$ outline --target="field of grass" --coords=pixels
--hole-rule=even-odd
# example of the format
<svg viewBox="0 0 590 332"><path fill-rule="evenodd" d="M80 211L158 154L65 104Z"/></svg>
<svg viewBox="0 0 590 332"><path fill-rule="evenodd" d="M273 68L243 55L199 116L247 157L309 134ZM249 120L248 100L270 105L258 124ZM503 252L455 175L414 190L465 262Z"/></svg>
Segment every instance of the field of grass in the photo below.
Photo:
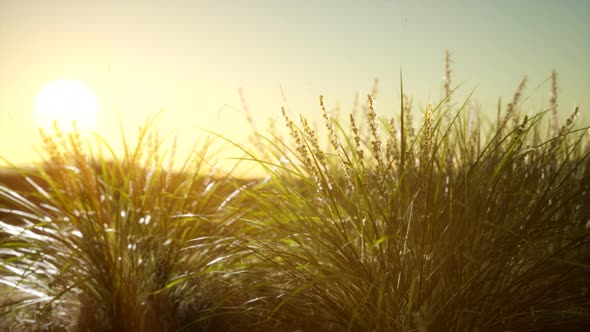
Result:
<svg viewBox="0 0 590 332"><path fill-rule="evenodd" d="M253 133L252 144L243 147L218 136L195 147L194 154L172 170L174 146L158 139L152 118L140 132L137 145L116 156L100 138L89 150L75 133L44 134L45 162L35 170L13 170L21 173L0 187L1 281L0 325L11 331L560 331L575 331L590 327L590 142L587 128L576 124L577 109L563 120L558 116L556 74L551 75L552 96L545 110L529 110L522 107L526 79L522 81L509 103L499 103L497 119L488 122L470 100L454 100L448 63L444 97L437 105L412 106L411 98L402 90L398 114L390 118L380 116L374 102L379 98L376 88L350 115L333 119L327 98L320 97L318 110L324 120L317 127L283 109L286 137L276 130ZM214 173L212 146L218 142L241 147L244 154L235 167L257 164L267 175L246 180Z"/></svg>

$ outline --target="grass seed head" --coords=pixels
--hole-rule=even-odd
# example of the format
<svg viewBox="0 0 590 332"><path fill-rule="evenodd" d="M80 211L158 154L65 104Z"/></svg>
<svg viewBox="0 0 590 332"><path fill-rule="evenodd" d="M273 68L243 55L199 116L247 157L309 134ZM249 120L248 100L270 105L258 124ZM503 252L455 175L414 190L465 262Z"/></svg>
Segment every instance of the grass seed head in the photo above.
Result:
<svg viewBox="0 0 590 332"><path fill-rule="evenodd" d="M443 88L444 88L445 102L447 106L447 112L450 113L450 109L449 109L451 101L451 89L452 75L451 56L450 52L447 48L445 51L445 58L444 62L445 72Z"/></svg>
<svg viewBox="0 0 590 332"><path fill-rule="evenodd" d="M558 106L558 94L557 77L557 73L554 68L551 75L551 90L549 103L551 112L551 126L552 134L554 135L558 134L559 130Z"/></svg>
<svg viewBox="0 0 590 332"><path fill-rule="evenodd" d="M526 85L527 80L527 76L525 75L519 84L510 102L507 106L506 113L503 123L506 124L509 119L513 119L513 122L517 125L519 121L517 116L516 109L520 100L522 96L522 93Z"/></svg>
<svg viewBox="0 0 590 332"><path fill-rule="evenodd" d="M357 156L359 163L363 164L364 155L364 151L361 145L361 139L358 127L355 120L354 115L351 113L349 116L350 121L353 134L353 139L354 139Z"/></svg>
<svg viewBox="0 0 590 332"><path fill-rule="evenodd" d="M426 164L430 158L430 148L432 143L433 131L433 109L430 103L427 108L424 116L424 120L422 136L421 144L422 154L422 159L421 164L426 165Z"/></svg>

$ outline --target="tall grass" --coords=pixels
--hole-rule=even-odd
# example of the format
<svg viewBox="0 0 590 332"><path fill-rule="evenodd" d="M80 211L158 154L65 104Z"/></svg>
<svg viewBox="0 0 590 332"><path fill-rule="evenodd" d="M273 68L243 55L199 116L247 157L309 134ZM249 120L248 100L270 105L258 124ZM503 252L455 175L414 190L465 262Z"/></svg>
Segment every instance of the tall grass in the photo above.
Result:
<svg viewBox="0 0 590 332"><path fill-rule="evenodd" d="M559 129L544 136L542 117L549 112L556 113L554 101L549 109L533 115L523 114L519 104L527 79L523 79L499 122L486 131L477 119L468 100L455 109L449 106L450 93L449 82L445 82L446 97L437 105L425 107L422 124L416 129L407 121L412 111L402 98L401 115L389 119L377 117L374 97L370 94L360 120L351 114L349 123L329 118L325 98L319 99L326 133L331 144L323 149L318 148L319 134L311 129L304 118L297 125L283 109L283 116L293 139L288 141L275 137L265 137L267 155L252 159L269 166L272 184L250 193L257 201L252 218L271 235L250 244L273 275L268 276L278 293L270 315L294 329L347 331L466 330L576 330L590 324L588 291L590 266L589 202L590 168L587 128L573 129L574 117L580 112L577 108ZM447 53L447 77L450 72ZM553 115L551 127L558 120ZM556 84L553 72L553 93Z"/></svg>
<svg viewBox="0 0 590 332"><path fill-rule="evenodd" d="M450 56L447 52L442 101L416 111L410 98L401 90L400 114L387 118L379 115L376 86L355 112L341 118L332 118L329 99L320 96L319 109L324 126L315 131L306 118L281 110L288 137L273 132L252 134L256 144L242 148L248 155L241 162L252 162L266 170L266 177L249 181L206 174L208 141L174 174L155 134L147 128L140 132L137 146L118 159L102 141L102 150L85 155L75 134L44 136L48 156L38 175L24 174L35 189L21 194L8 187L0 187L6 219L0 225L5 235L1 246L3 261L0 281L7 285L2 324L20 330L189 331L320 331L575 330L590 326L590 238L589 233L590 147L586 128L574 127L578 108L563 124L558 123L556 74L552 73L552 105L536 114L523 112L521 100L526 87L524 78L507 107L501 107L496 123L484 123L470 98L455 106L451 78Z"/></svg>
<svg viewBox="0 0 590 332"><path fill-rule="evenodd" d="M123 158L118 160L106 144L99 144L99 151L89 155L82 153L82 143L75 132L66 136L58 128L52 137L42 133L47 154L46 163L38 169L38 175L24 175L37 191L22 195L6 187L0 187L0 194L7 205L2 212L17 216L18 222L10 224L4 221L0 225L7 236L2 243L2 283L11 286L4 295L15 299L4 304L8 318L3 324L11 329L51 330L76 329L82 331L173 331L193 325L206 326L217 323L211 318L219 306L231 296L233 281L226 276L238 272L241 256L248 255L231 234L243 230L230 228L234 215L223 212L224 199L234 190L228 179L201 172L210 168L206 154L212 142L206 142L181 166L178 173L171 172L165 157L174 150L162 151L160 139L148 129L154 123L152 118L140 132L136 147L132 149L126 144Z"/></svg>

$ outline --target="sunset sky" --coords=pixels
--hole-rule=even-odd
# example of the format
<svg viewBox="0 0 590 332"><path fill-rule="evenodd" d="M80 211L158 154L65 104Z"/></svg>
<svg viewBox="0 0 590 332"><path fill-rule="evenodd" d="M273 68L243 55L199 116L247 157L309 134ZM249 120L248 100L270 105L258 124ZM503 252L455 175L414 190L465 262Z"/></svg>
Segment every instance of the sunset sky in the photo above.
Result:
<svg viewBox="0 0 590 332"><path fill-rule="evenodd" d="M399 97L399 71L403 70L404 88L421 105L438 100L441 95L444 50L448 48L453 58L455 84L464 83L457 96L458 101L476 87L476 99L488 116L494 113L498 97L508 100L524 74L530 76L524 96L530 96L525 109L539 112L548 103L549 83L537 88L555 68L559 72L560 113L567 116L578 104L586 121L590 118L590 1L443 1L375 1L369 2L321 1L60 1L0 0L0 155L17 164L25 164L38 158L33 146L39 142L33 112L34 98L47 82L57 79L72 79L81 81L96 94L99 108L95 130L109 141L116 142L119 136L119 117L131 137L148 115L165 110L157 125L165 133L173 131L180 137L181 151L186 151L203 132L199 128L209 129L239 140L248 133L238 91L242 88L250 109L260 127L266 126L269 118L279 119L280 106L287 105L292 112L313 116L319 114L318 96L324 94L330 107L340 104L343 111L350 111L356 92L367 94L375 77L380 79L378 109L383 115L397 110Z"/></svg>

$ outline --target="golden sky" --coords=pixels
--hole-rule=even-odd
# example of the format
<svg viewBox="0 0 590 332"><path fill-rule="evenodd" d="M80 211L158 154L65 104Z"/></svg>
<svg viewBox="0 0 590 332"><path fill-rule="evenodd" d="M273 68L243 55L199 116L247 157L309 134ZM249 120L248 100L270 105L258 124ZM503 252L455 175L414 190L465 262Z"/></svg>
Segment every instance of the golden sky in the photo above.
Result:
<svg viewBox="0 0 590 332"><path fill-rule="evenodd" d="M351 108L356 92L367 94L375 77L380 78L380 93L377 105L382 114L394 111L398 104L400 67L404 74L404 87L420 105L437 100L441 94L444 49L449 48L453 56L456 83L464 83L456 100L477 86L476 97L486 114L494 114L498 96L508 100L524 74L529 75L527 108L537 112L548 99L549 84L538 87L555 68L559 72L560 112L568 115L576 103L587 120L590 110L590 1L493 1L488 2L458 1L375 1L369 2L319 1L64 1L0 0L0 155L17 164L25 164L38 158L33 146L39 143L33 112L34 98L50 80L71 79L83 82L97 97L99 108L95 131L117 146L121 121L131 137L148 115L164 110L156 125L164 133L173 131L179 138L181 151L187 152L205 128L241 140L249 133L238 91L242 88L250 109L260 127L265 127L270 117L280 121L279 108L286 103L292 112L313 116L319 114L318 95L324 94L330 108L339 103L346 113Z"/></svg>

